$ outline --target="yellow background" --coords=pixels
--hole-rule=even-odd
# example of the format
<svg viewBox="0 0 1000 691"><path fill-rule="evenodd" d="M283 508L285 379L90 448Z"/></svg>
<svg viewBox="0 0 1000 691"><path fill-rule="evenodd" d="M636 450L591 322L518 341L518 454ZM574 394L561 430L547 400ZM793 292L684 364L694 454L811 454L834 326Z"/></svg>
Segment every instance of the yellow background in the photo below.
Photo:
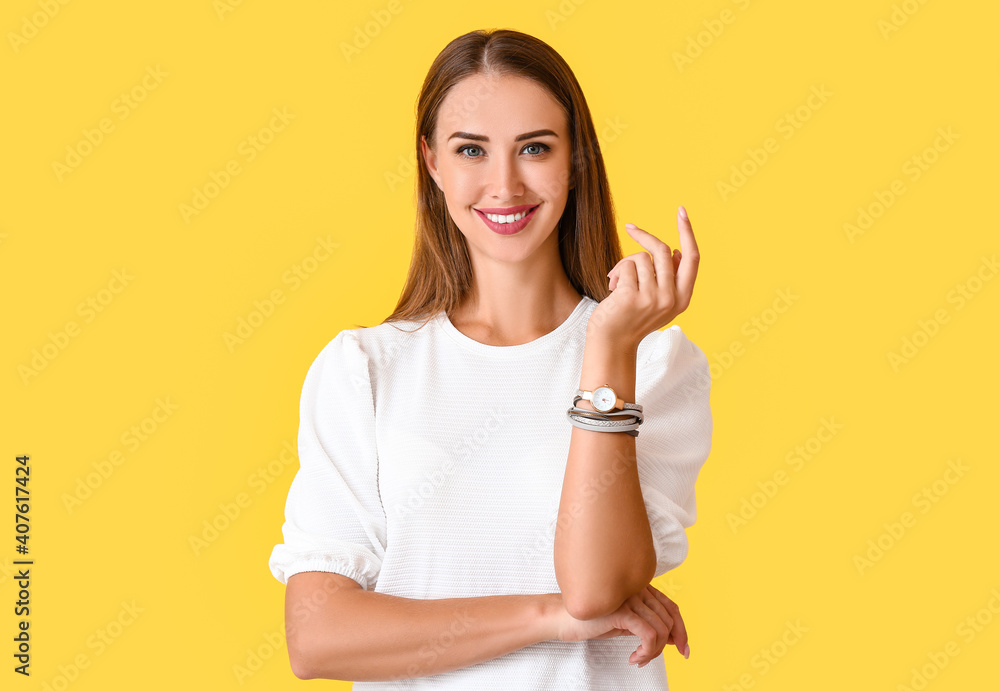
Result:
<svg viewBox="0 0 1000 691"><path fill-rule="evenodd" d="M663 651L672 689L912 689L915 669L931 690L997 688L1000 627L996 438L1000 283L985 267L1000 254L995 208L999 148L997 6L970 2L572 2L408 2L309 3L245 1L223 11L211 0L159 3L8 0L0 12L3 145L0 273L3 277L3 482L12 500L16 454L31 455L31 679L13 673L15 523L9 502L0 540L3 688L298 689L281 639L283 591L266 564L280 533L286 491L298 465L281 453L296 441L299 395L308 364L339 330L381 322L396 303L413 246L413 106L429 64L450 39L475 28L508 27L539 36L565 56L585 90L608 166L625 254L641 249L623 231L628 220L676 245L675 207L688 207L703 258L693 304L677 321L713 362L714 447L698 483L698 514L687 562L655 583L679 603L690 635L691 659ZM185 220L180 211L233 159L241 169L201 212ZM233 348L223 340L277 289L284 299ZM190 541L242 493L248 499L224 529L197 550ZM285 110L290 120L250 161L246 141L271 123L273 109ZM863 207L879 214L879 195L892 202L863 232L848 235ZM751 173L727 194L719 190L736 166ZM22 373L47 346L52 355L35 377ZM106 117L113 126L89 152L85 143ZM65 503L89 477L96 486L78 505ZM310 263L320 239L338 246L325 260ZM906 339L919 343L902 364L891 364ZM799 466L788 461L797 445L815 452ZM313 269L300 285L286 280L296 265ZM269 656L243 679L251 650ZM60 174L68 149L89 154ZM146 423L146 440L133 444L130 429ZM818 431L826 419L842 426L832 436ZM79 330L57 347L69 321ZM969 470L947 476L949 460ZM926 165L915 180L913 156ZM753 163L768 138L771 151Z"/></svg>

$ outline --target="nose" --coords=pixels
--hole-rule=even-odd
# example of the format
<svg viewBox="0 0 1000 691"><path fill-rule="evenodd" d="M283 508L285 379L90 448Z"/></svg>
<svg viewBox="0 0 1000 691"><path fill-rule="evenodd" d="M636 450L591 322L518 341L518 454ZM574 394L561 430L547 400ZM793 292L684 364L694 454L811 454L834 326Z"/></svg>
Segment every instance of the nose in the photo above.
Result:
<svg viewBox="0 0 1000 691"><path fill-rule="evenodd" d="M523 193L523 184L521 180L521 173L518 167L517 161L507 157L496 157L489 171L489 189L490 195L498 200L502 201L520 197Z"/></svg>

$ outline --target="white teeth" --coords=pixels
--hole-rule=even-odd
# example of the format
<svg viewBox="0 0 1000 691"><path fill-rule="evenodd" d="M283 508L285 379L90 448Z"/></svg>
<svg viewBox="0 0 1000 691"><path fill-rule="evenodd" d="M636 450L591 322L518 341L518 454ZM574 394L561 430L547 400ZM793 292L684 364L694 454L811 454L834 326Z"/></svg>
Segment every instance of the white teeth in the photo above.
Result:
<svg viewBox="0 0 1000 691"><path fill-rule="evenodd" d="M485 214L488 219L496 223L502 224L515 222L525 217L533 209L516 214L505 215L489 214Z"/></svg>

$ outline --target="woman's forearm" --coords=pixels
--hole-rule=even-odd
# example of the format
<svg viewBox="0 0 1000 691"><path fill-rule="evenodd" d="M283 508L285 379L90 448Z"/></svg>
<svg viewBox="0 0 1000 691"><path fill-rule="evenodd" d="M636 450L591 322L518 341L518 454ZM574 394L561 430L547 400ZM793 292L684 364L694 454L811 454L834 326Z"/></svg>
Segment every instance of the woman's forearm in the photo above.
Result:
<svg viewBox="0 0 1000 691"><path fill-rule="evenodd" d="M641 590L652 578L655 568L655 554L648 517L641 491L636 464L635 437L626 434L591 431L573 426L555 533L554 556L557 579L569 613L577 619L592 619L615 611L632 594ZM591 391L603 385L610 385L620 397L629 402L635 401L637 347L606 339L588 330L579 388ZM581 400L577 406L592 409L590 402Z"/></svg>
<svg viewBox="0 0 1000 691"><path fill-rule="evenodd" d="M561 594L511 595L440 599L411 599L358 589L340 593L326 602L318 616L310 616L309 631L300 631L299 638L307 637L312 642L304 666L307 671L302 677L360 681L376 681L420 677L455 670L498 657L539 642L558 638L557 617L561 607Z"/></svg>

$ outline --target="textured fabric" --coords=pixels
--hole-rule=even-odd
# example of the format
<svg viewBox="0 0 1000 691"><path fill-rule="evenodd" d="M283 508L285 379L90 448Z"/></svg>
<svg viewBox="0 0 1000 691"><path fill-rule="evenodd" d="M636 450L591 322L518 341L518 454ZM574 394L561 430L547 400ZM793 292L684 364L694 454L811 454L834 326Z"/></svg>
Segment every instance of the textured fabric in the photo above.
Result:
<svg viewBox="0 0 1000 691"><path fill-rule="evenodd" d="M298 470L287 495L282 543L274 546L268 565L280 583L302 570L345 574L368 590L409 598L431 599L559 592L552 555L556 520L572 429L565 414L580 383L588 318L598 303L585 295L569 318L553 331L527 344L500 347L480 343L459 332L442 311L420 330L418 321L342 330L320 352L306 374L301 396ZM695 522L695 481L710 451L712 426L709 398L710 375L705 354L676 325L648 334L638 346L636 399L646 414L636 441L638 472L657 555L657 577L678 566L688 554L686 528ZM639 670L627 662L640 640L632 635L580 642L544 641L482 663L441 674L394 682L354 682L355 689L520 689L667 690L663 655Z"/></svg>

